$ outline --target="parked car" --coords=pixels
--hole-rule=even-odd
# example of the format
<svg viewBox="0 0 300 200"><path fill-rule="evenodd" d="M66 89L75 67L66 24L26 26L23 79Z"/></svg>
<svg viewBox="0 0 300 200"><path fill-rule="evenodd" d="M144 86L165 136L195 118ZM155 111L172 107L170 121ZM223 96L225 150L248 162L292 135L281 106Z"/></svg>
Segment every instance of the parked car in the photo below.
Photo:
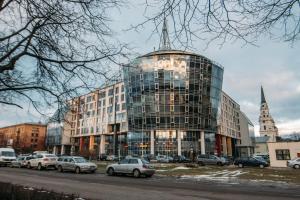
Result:
<svg viewBox="0 0 300 200"><path fill-rule="evenodd" d="M287 166L290 167L297 169L300 169L300 158L294 158L294 159L287 161Z"/></svg>
<svg viewBox="0 0 300 200"><path fill-rule="evenodd" d="M176 163L187 163L191 162L191 160L182 155L180 156L178 155L173 157L173 162Z"/></svg>
<svg viewBox="0 0 300 200"><path fill-rule="evenodd" d="M124 159L117 163L113 164L107 166L106 170L107 174L111 176L117 174L131 174L135 177L137 178L141 176L141 175L145 175L147 177L151 177L155 172L155 170L153 166L149 164L149 162L139 158L130 158L128 159Z"/></svg>
<svg viewBox="0 0 300 200"><path fill-rule="evenodd" d="M34 158L32 157L34 156L20 156L14 161L12 161L11 166L12 167L19 167L17 168L27 167L28 161Z"/></svg>
<svg viewBox="0 0 300 200"><path fill-rule="evenodd" d="M223 159L216 156L215 155L201 154L202 155L198 155L196 161L198 164L203 166L204 165L217 165L222 166L226 164L227 163L225 159L223 157Z"/></svg>
<svg viewBox="0 0 300 200"><path fill-rule="evenodd" d="M106 157L106 161L118 161L119 159L117 156L113 155L109 155Z"/></svg>
<svg viewBox="0 0 300 200"><path fill-rule="evenodd" d="M75 156L61 156L63 157L59 157L57 161L56 167L59 172L68 171L72 171L78 174L82 172L88 172L93 173L97 170L97 166L95 163L89 162L85 159L83 157Z"/></svg>
<svg viewBox="0 0 300 200"><path fill-rule="evenodd" d="M265 161L265 160L254 158L256 157L244 157L246 158L241 158L237 159L234 161L234 165L236 165L241 168L243 168L245 166L249 166L258 167L262 168L267 167L269 166L268 162Z"/></svg>
<svg viewBox="0 0 300 200"><path fill-rule="evenodd" d="M99 159L101 161L105 161L107 159L107 155L105 154L100 154Z"/></svg>
<svg viewBox="0 0 300 200"><path fill-rule="evenodd" d="M44 168L48 169L50 167L56 168L57 156L53 154L46 154L42 153L44 154L39 154L35 155L33 159L29 160L27 163L27 168L37 168L38 170L42 170Z"/></svg>
<svg viewBox="0 0 300 200"><path fill-rule="evenodd" d="M157 162L166 163L174 162L173 161L173 157L164 155L160 155L156 156L156 158Z"/></svg>
<svg viewBox="0 0 300 200"><path fill-rule="evenodd" d="M6 166L11 164L11 162L16 160L16 157L14 149L10 148L0 148L0 166Z"/></svg>
<svg viewBox="0 0 300 200"><path fill-rule="evenodd" d="M254 154L253 157L259 157L263 158L266 162L270 163L270 161L269 154Z"/></svg>

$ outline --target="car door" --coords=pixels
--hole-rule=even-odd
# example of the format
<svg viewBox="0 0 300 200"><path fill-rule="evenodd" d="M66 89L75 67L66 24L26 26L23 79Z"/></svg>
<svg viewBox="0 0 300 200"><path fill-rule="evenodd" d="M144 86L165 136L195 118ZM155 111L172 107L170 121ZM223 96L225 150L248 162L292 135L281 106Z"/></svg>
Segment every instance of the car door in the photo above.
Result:
<svg viewBox="0 0 300 200"><path fill-rule="evenodd" d="M127 169L127 173L132 173L135 168L138 168L139 162L139 160L137 159L129 159L129 162L127 166L128 166Z"/></svg>
<svg viewBox="0 0 300 200"><path fill-rule="evenodd" d="M67 162L66 166L67 164L68 170L73 171L75 171L76 165L76 163L74 159L72 158L68 158L66 164Z"/></svg>
<svg viewBox="0 0 300 200"><path fill-rule="evenodd" d="M128 164L129 160L128 159L124 159L122 160L116 164L115 171L121 173L129 173L127 172Z"/></svg>

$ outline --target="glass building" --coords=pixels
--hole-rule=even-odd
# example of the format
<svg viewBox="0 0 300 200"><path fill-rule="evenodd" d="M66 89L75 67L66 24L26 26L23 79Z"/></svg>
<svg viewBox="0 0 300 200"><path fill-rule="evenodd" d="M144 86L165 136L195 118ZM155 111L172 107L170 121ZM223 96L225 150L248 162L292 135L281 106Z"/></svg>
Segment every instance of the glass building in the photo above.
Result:
<svg viewBox="0 0 300 200"><path fill-rule="evenodd" d="M223 68L219 66L207 58L197 54L183 51L160 48L160 50L142 56L137 58L131 63L123 68L126 93L127 110L128 118L128 131L127 138L129 155L142 155L146 154L159 155L184 155L190 157L197 154L209 153L213 154L215 150L215 136L217 129L217 117L222 87L223 73Z"/></svg>

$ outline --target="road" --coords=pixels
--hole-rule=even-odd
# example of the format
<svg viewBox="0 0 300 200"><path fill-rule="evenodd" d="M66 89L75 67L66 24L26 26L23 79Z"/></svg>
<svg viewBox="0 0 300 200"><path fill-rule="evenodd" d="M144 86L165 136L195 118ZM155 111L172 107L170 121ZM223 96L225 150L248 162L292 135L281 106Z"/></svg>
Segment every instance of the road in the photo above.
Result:
<svg viewBox="0 0 300 200"><path fill-rule="evenodd" d="M43 188L47 190L53 190L57 192L63 192L69 194L78 194L81 198L118 200L121 199L127 200L144 199L157 200L161 199L168 200L190 199L205 200L222 200L226 199L235 200L245 200L249 199L262 200L267 200L300 199L300 187L276 186L268 185L268 186L248 184L247 183L234 185L222 183L210 182L203 182L188 180L181 180L171 177L167 177L155 176L151 178L137 178L123 176L119 177L110 177L103 174L85 174L61 173L52 170L46 171L41 171L24 169L10 168L2 168L0 170L0 181L27 186L39 188Z"/></svg>

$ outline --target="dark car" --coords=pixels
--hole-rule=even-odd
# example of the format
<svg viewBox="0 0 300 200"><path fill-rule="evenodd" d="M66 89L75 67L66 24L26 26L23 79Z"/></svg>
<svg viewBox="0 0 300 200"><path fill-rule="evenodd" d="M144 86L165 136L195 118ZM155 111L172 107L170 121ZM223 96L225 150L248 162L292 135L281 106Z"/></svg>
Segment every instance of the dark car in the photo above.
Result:
<svg viewBox="0 0 300 200"><path fill-rule="evenodd" d="M180 156L174 156L173 158L173 162L176 163L187 163L191 162L191 160L182 155Z"/></svg>
<svg viewBox="0 0 300 200"><path fill-rule="evenodd" d="M105 161L107 159L107 155L105 154L100 154L98 159L101 161Z"/></svg>
<svg viewBox="0 0 300 200"><path fill-rule="evenodd" d="M261 159L259 159L252 157L248 157L244 158L240 158L235 160L234 165L236 165L241 168L243 168L245 166L259 167L262 168L267 167L270 165L267 162Z"/></svg>

